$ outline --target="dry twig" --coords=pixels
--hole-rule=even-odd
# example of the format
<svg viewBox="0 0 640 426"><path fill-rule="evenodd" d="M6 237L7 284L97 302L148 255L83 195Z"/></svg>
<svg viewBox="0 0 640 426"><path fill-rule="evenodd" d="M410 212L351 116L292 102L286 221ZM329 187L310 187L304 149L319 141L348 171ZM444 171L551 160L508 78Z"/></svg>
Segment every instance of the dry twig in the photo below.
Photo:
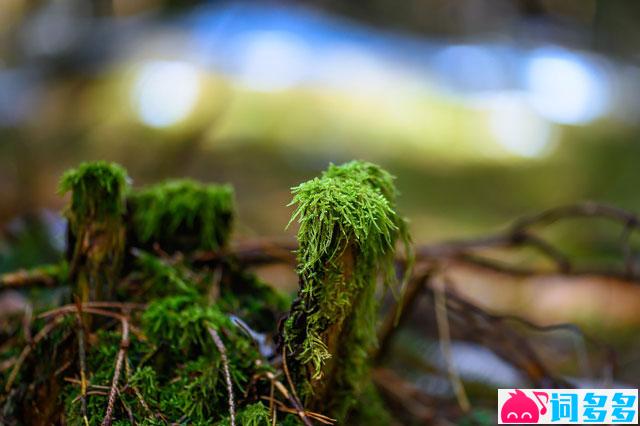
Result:
<svg viewBox="0 0 640 426"><path fill-rule="evenodd" d="M336 420L322 414L310 411L304 411L305 415L324 424L333 425ZM269 400L270 404L275 404L277 407L277 409L286 413L296 414L297 413L296 409L290 408L280 401L271 397L261 396L262 399Z"/></svg>
<svg viewBox="0 0 640 426"><path fill-rule="evenodd" d="M51 288L57 285L56 279L51 274L41 270L29 270L21 269L16 271L0 275L0 288L16 288L33 287L35 286Z"/></svg>
<svg viewBox="0 0 640 426"><path fill-rule="evenodd" d="M36 334L31 343L24 347L22 351L18 357L8 378L5 387L5 391L8 392L12 387L20 368L35 346L47 336L54 329L62 322L62 318L56 318L55 320L47 324Z"/></svg>
<svg viewBox="0 0 640 426"><path fill-rule="evenodd" d="M218 333L213 327L209 326L208 330L217 348L221 355L224 371L228 394L228 398L230 417L231 426L235 426L235 406L233 390L233 385L231 379L229 368L229 364L227 356L225 347Z"/></svg>
<svg viewBox="0 0 640 426"><path fill-rule="evenodd" d="M441 351L447 365L448 376L460 407L464 413L470 412L471 406L467 396L461 379L452 361L451 344L451 340L447 310L446 301L446 289L440 287L436 285L434 289L435 301L435 311Z"/></svg>
<svg viewBox="0 0 640 426"><path fill-rule="evenodd" d="M306 426L312 426L312 425L307 416L306 411L291 394L286 388L276 377L272 372L266 371L265 375L274 385L277 390L289 401L295 410L295 413Z"/></svg>
<svg viewBox="0 0 640 426"><path fill-rule="evenodd" d="M129 346L129 323L126 317L121 316L122 334L120 346L117 356L115 365L114 374L108 400L108 403L104 419L103 418L102 426L107 426L111 425L115 401L116 397L119 378L121 373L122 367L126 352Z"/></svg>
<svg viewBox="0 0 640 426"><path fill-rule="evenodd" d="M77 312L76 316L78 327L78 350L80 369L80 374L81 390L80 394L81 404L81 410L82 416L85 426L89 426L89 423L87 413L87 380L86 363L85 340L85 330L84 323L82 319L82 310L81 303L77 302Z"/></svg>

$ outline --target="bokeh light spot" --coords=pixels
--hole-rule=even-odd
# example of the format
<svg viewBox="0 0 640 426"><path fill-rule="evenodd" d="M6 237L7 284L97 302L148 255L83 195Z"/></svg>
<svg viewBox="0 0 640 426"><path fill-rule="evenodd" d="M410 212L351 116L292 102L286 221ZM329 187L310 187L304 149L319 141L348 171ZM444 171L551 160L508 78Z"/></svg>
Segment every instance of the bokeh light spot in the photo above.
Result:
<svg viewBox="0 0 640 426"><path fill-rule="evenodd" d="M529 93L529 100L534 109L545 118L560 124L585 124L601 116L605 111L608 105L608 98L606 76L597 66L579 55L558 49L544 48L534 52L526 65L525 78L526 89Z"/></svg>
<svg viewBox="0 0 640 426"><path fill-rule="evenodd" d="M552 124L539 115L528 103L524 95L517 92L506 92L494 96L488 101L489 111L489 126L492 134L499 145L511 154L521 157L530 158L542 157L551 151L556 141L556 134Z"/></svg>
<svg viewBox="0 0 640 426"><path fill-rule="evenodd" d="M175 124L185 119L192 111L197 101L200 88L200 77L197 68L191 64L185 62L171 61L154 61L144 65L137 74L132 93L132 100L134 107L142 122L152 127L167 127Z"/></svg>

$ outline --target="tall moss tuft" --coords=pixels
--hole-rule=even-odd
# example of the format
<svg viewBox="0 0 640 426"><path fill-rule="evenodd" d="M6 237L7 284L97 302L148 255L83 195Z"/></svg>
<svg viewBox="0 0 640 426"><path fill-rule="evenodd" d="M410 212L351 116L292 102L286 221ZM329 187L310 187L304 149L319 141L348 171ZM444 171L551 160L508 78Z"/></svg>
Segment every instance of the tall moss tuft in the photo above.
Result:
<svg viewBox="0 0 640 426"><path fill-rule="evenodd" d="M331 167L319 177L293 188L295 211L290 222L298 221L298 271L300 278L300 291L282 330L284 343L293 356L292 366L306 405L312 408L329 407L331 414L343 422L367 383L369 370L369 354L377 342L375 332L378 304L375 294L377 276L382 275L387 285L395 282L394 263L395 243L400 238L408 242L404 220L395 211L396 190L391 175L374 164L358 161Z"/></svg>
<svg viewBox="0 0 640 426"><path fill-rule="evenodd" d="M109 163L102 161L82 163L75 169L68 170L62 177L59 186L59 193L72 192L72 199L67 214L73 215L73 225L89 220L100 220L117 217L123 214L125 209L125 198L128 178L125 169L114 163Z"/></svg>
<svg viewBox="0 0 640 426"><path fill-rule="evenodd" d="M128 179L125 170L116 164L100 161L91 163L82 163L78 168L70 170L63 175L59 188L61 193L71 192L71 202L65 212L69 222L69 272L71 281L75 283L74 291L81 301L108 299L112 294L121 269L124 255L125 239L124 215L126 207L125 197L127 191Z"/></svg>
<svg viewBox="0 0 640 426"><path fill-rule="evenodd" d="M191 249L216 250L225 246L231 233L234 213L234 198L232 188L228 185L206 185L187 179L169 181L132 192L129 198L135 236L140 243L158 242L165 250L180 250Z"/></svg>

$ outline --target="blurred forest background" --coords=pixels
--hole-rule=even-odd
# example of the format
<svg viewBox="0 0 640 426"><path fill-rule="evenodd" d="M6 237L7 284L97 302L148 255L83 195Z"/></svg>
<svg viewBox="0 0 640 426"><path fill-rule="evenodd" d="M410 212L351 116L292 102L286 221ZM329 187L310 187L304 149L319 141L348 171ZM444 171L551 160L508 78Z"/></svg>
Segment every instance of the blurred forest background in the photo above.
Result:
<svg viewBox="0 0 640 426"><path fill-rule="evenodd" d="M61 172L85 160L106 159L126 166L135 186L172 177L190 177L209 182L228 182L235 186L239 217L236 238L295 235L295 228L283 230L291 213L289 188L334 164L357 158L378 163L397 176L400 210L410 221L411 233L418 244L477 236L500 230L516 217L584 199L602 202L640 212L640 2L616 0L383 0L286 2L141 0L0 0L0 272L58 259L64 240L64 223L57 214L66 201L55 193ZM615 379L628 386L640 384L640 292L637 285L621 281L584 278L516 278L459 270L457 290L492 312L516 313L543 324L570 321L619 350ZM620 267L619 226L602 221L577 219L543 231L583 265ZM454 348L454 359L462 374L503 388L522 384L520 376L490 354L462 343ZM576 362L591 357L590 350L561 332L543 338L564 342L550 357L558 371L598 383L608 374L597 369L598 362ZM448 384L433 379L433 371L421 371L417 384L433 394L452 392ZM295 276L276 271L264 272L287 289L295 289ZM525 250L506 257L516 264L537 264L542 260ZM434 343L426 340L405 359L435 355ZM403 333L408 345L419 329Z"/></svg>

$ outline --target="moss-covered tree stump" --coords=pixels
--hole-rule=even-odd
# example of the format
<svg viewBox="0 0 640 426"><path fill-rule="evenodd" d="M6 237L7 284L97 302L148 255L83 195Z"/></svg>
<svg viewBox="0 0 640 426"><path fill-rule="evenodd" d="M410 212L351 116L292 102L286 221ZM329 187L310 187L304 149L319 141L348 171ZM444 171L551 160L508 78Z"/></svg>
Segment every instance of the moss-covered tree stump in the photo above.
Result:
<svg viewBox="0 0 640 426"><path fill-rule="evenodd" d="M67 304L40 311L28 328L33 333L18 333L0 347L0 361L9 367L0 372L0 424L140 425L218 425L369 424L387 424L388 418L370 380L370 357L376 345L375 330L378 309L377 278L395 288L394 252L397 239L407 240L405 223L395 210L396 192L390 175L372 163L355 162L331 167L320 176L293 189L296 207L292 220L300 222L298 260L300 289L294 301L263 282L240 264L228 248L234 218L233 191L228 185L205 185L185 179L132 190L124 170L117 165L100 162L83 164L63 175L61 192L71 192L71 201L65 212L69 224L67 257L59 264L32 271L33 278L46 277L47 285L66 289ZM202 252L213 254L203 262Z"/></svg>
<svg viewBox="0 0 640 426"><path fill-rule="evenodd" d="M321 176L292 189L295 195L293 201L297 208L292 218L300 223L298 234L298 273L300 277L300 290L281 331L297 386L306 407L328 413L340 421L345 421L352 409L367 409L357 405L364 391L371 388L370 369L370 355L376 344L376 324L378 309L376 294L376 278L382 274L386 286L395 284L394 256L397 238L407 239L405 222L395 211L396 192L391 175L374 165L361 162L353 162L340 166L332 166Z"/></svg>

